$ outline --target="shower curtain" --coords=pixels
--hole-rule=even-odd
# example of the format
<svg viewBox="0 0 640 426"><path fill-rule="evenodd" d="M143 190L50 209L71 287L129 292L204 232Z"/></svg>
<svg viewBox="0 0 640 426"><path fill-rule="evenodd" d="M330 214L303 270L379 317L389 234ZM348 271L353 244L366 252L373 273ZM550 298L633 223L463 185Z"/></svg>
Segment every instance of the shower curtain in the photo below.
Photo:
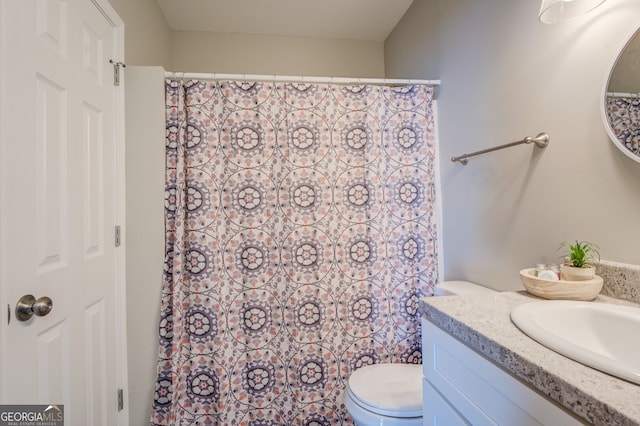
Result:
<svg viewBox="0 0 640 426"><path fill-rule="evenodd" d="M396 87L221 81L167 80L166 84L166 252L160 326L160 348L152 423L160 425L279 425L292 424L335 425L352 423L342 403L349 374L356 369L370 364L392 362L421 363L418 298L431 294L438 275L438 249L436 191L437 148L433 105L433 88L419 85Z"/></svg>
<svg viewBox="0 0 640 426"><path fill-rule="evenodd" d="M631 97L607 96L607 112L608 120L618 140L633 154L640 156L640 100L637 96Z"/></svg>

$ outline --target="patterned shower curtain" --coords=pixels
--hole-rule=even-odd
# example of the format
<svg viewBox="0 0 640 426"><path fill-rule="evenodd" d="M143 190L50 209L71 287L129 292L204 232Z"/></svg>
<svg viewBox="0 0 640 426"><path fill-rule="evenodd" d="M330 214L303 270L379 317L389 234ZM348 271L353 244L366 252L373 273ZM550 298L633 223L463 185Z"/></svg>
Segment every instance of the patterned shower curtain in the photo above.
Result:
<svg viewBox="0 0 640 426"><path fill-rule="evenodd" d="M421 363L418 298L431 294L438 275L438 237L436 231L436 172L437 160L432 88L421 85L398 87L167 80L166 85L166 256L160 327L160 349L152 423L160 425L329 425L352 424L343 403L348 376L357 368L374 363Z"/></svg>
<svg viewBox="0 0 640 426"><path fill-rule="evenodd" d="M629 97L607 96L607 113L608 119L617 138L633 155L640 156L640 98L636 97Z"/></svg>

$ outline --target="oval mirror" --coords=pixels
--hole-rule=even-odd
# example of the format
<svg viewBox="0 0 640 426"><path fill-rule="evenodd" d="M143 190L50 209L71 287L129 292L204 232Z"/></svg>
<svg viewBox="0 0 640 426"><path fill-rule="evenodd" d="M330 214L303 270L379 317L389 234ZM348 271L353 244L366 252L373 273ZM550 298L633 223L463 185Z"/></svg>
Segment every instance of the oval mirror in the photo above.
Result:
<svg viewBox="0 0 640 426"><path fill-rule="evenodd" d="M629 39L615 61L604 88L604 102L602 110L605 125L612 141L624 154L636 161L640 162L640 30L637 30Z"/></svg>

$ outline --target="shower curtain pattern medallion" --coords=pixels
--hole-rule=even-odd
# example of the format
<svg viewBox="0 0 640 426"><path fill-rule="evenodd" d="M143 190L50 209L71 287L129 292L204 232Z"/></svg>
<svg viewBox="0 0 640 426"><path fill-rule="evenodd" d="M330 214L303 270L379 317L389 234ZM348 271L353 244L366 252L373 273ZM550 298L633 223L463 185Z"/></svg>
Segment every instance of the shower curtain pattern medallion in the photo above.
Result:
<svg viewBox="0 0 640 426"><path fill-rule="evenodd" d="M326 425L349 424L350 420L342 403L348 377L356 368L373 363L390 362L421 363L417 299L431 293L438 275L435 191L436 145L432 103L433 89L425 86L388 87L256 82L167 80L166 258L161 312L158 374L152 423L160 425L189 424L312 424Z"/></svg>

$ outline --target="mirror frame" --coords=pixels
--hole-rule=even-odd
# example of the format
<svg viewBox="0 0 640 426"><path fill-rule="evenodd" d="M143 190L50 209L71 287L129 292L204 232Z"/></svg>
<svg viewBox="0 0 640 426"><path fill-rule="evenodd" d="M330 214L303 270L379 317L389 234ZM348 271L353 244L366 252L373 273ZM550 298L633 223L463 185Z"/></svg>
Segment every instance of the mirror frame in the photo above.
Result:
<svg viewBox="0 0 640 426"><path fill-rule="evenodd" d="M630 34L626 37L622 48L620 49L609 67L609 72L604 83L601 96L601 115L604 125L609 137L619 150L628 157L633 160L640 163L640 155L633 154L617 137L609 121L607 111L607 97L608 87L614 69L623 53L636 35L640 36L640 26L633 29Z"/></svg>

